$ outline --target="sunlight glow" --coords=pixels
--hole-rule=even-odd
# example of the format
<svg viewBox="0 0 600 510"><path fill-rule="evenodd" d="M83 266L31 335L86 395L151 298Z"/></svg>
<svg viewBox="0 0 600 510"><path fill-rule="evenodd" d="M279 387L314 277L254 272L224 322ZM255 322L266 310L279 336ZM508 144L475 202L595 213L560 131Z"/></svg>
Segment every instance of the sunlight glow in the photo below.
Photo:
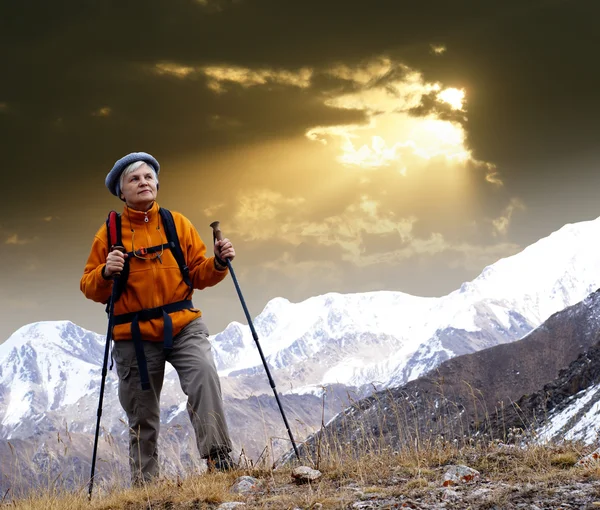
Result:
<svg viewBox="0 0 600 510"><path fill-rule="evenodd" d="M357 150L348 136L342 146L343 153L338 159L345 164L374 168L385 166L398 159L397 148L396 146L389 147L382 137L374 135L371 140L371 145L364 144Z"/></svg>
<svg viewBox="0 0 600 510"><path fill-rule="evenodd" d="M462 89L448 88L443 90L437 94L437 99L442 101L450 105L453 109L458 110L462 110L465 96L465 91Z"/></svg>
<svg viewBox="0 0 600 510"><path fill-rule="evenodd" d="M329 71L331 75L353 82L355 91L327 98L325 102L328 106L345 109L363 110L369 121L362 125L316 126L306 131L307 138L326 144L334 140L340 143L341 154L337 158L343 165L372 169L397 165L400 173L405 176L411 169L439 156L461 165L471 159L471 152L465 148L465 134L461 123L440 119L434 111L424 115L415 115L410 112L422 107L425 96L450 106L454 110L462 110L465 102L465 93L464 89L445 88L439 83L427 83L421 74L402 64L393 64L389 59L379 59L354 69L342 65Z"/></svg>

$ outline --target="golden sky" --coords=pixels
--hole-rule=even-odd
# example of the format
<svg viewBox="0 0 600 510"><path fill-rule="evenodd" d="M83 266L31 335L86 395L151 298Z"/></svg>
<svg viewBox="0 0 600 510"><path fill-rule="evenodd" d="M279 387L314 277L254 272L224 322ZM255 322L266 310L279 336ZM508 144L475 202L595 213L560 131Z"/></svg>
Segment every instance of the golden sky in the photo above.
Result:
<svg viewBox="0 0 600 510"><path fill-rule="evenodd" d="M3 5L0 12L4 71L0 86L0 126L3 179L0 224L0 342L29 321L66 319L101 333L106 329L103 306L87 301L79 291L79 281L95 231L120 203L104 186L104 178L116 159L134 150L152 153L161 163L159 204L188 215L205 241L211 240L210 222L217 220L238 251L234 266L251 312L255 317L274 296L297 301L322 293L394 290L425 296L443 296L479 274L485 266L514 253L566 223L597 217L598 161L598 72L592 64L598 45L595 24L600 8L596 2L546 0L494 2L467 1L455 6L441 0L411 6L398 2L203 0L139 1L115 5L68 2L71 8L58 10L45 2ZM233 320L245 320L230 279L194 296L214 334Z"/></svg>

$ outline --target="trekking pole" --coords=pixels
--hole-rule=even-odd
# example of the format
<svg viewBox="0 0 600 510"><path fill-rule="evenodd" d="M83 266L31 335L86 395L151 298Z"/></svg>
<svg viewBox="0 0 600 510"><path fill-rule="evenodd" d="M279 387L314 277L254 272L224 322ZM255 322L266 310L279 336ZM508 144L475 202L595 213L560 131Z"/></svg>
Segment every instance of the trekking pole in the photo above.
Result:
<svg viewBox="0 0 600 510"><path fill-rule="evenodd" d="M97 412L97 419L92 459L90 479L89 484L88 499L91 499L94 481L97 450L99 435L99 430L102 413L102 407L105 387L105 383L107 372L108 361L114 318L114 304L117 297L117 292L118 288L117 284L118 274L113 279L111 295L109 306L108 327L106 337L103 365L99 399L99 404Z"/></svg>
<svg viewBox="0 0 600 510"><path fill-rule="evenodd" d="M247 307L240 288L231 263L230 259L225 259L226 263L231 275L237 292L244 312L254 340L256 344L272 389L282 416L284 422L295 453L298 460L300 460L300 456L290 428L277 392L275 383L272 377L266 360L259 342L258 336L256 332ZM213 230L213 240L222 240L223 236L219 226L219 221L215 221L209 225Z"/></svg>

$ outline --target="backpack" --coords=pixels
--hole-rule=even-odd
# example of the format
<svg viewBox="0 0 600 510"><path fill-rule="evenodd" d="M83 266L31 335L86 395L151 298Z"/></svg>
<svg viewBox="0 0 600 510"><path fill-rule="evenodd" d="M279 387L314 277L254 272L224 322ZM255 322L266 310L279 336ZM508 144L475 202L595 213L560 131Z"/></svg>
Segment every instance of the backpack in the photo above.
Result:
<svg viewBox="0 0 600 510"><path fill-rule="evenodd" d="M135 254L142 255L158 252L164 249L171 249L173 255L180 269L183 280L189 288L190 294L193 290L192 284L189 274L189 268L186 263L184 255L180 245L172 214L170 211L164 208L159 208L159 213L163 223L167 239L167 244L146 248L141 248L135 251ZM108 216L106 223L109 248L118 247L122 247L121 219L121 215L115 211L111 211ZM120 277L115 282L117 289L115 301L119 299L127 284L127 280L129 275L129 265L126 258L125 265ZM128 252L129 257L134 257L134 252Z"/></svg>

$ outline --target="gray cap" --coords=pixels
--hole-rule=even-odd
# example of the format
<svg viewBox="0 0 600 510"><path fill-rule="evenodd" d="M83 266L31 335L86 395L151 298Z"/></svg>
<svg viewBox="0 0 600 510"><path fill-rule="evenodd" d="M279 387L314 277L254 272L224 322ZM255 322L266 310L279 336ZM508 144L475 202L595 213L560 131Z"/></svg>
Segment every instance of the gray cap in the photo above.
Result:
<svg viewBox="0 0 600 510"><path fill-rule="evenodd" d="M139 161L143 161L154 168L158 176L161 167L160 166L157 160L150 154L143 152L134 152L123 157L116 162L111 170L107 175L105 181L106 186L112 194L118 197L120 193L120 177L125 168L132 163Z"/></svg>

